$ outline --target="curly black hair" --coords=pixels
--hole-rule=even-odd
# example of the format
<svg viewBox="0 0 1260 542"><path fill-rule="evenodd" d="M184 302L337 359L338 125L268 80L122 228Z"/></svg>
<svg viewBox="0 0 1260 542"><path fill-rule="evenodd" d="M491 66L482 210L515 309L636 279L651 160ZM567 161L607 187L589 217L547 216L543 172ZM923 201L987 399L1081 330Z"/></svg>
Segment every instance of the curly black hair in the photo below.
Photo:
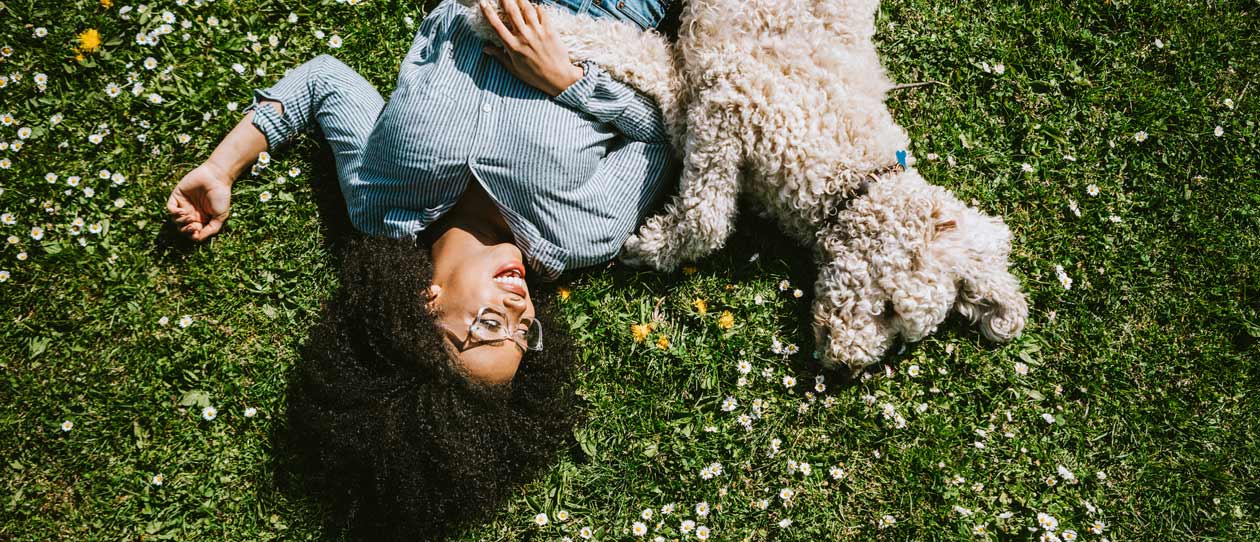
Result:
<svg viewBox="0 0 1260 542"><path fill-rule="evenodd" d="M545 467L570 434L577 417L570 376L578 362L564 325L558 323L550 293L532 286L537 317L547 331L546 349L526 354L514 379L508 385L488 386L467 378L444 348L434 317L425 309L423 293L430 284L433 269L428 249L411 241L366 237L352 239L342 253L341 283L301 351L302 358L289 383L289 438L308 486L327 507L330 526L358 540L437 540L497 507L517 486Z"/></svg>

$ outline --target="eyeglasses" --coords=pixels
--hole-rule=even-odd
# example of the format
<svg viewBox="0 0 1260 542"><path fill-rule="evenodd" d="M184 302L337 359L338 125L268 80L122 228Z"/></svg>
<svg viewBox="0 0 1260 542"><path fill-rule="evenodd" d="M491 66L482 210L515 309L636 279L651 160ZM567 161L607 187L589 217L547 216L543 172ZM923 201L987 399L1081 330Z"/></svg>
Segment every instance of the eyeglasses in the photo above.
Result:
<svg viewBox="0 0 1260 542"><path fill-rule="evenodd" d="M506 340L511 340L523 351L539 351L543 350L542 333L542 326L536 319L525 317L513 324L506 314L492 307L482 306L468 329L466 338L461 340L450 328L443 324L441 327L450 335L459 353L483 344L496 343Z"/></svg>

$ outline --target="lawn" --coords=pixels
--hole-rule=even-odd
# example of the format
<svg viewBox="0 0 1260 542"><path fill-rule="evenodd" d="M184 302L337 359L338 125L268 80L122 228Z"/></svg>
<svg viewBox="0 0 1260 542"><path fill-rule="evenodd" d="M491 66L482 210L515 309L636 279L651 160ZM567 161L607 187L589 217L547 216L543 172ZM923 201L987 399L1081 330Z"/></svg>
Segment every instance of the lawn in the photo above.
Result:
<svg viewBox="0 0 1260 542"><path fill-rule="evenodd" d="M1014 343L992 346L956 318L922 343L908 345L856 381L819 374L806 313L813 286L807 254L782 242L771 226L746 217L726 250L672 275L639 272L619 265L565 277L563 309L585 357L578 388L588 417L550 471L518 491L497 516L459 535L464 540L630 540L639 521L652 540L1042 540L1047 531L1062 540L1246 540L1260 534L1260 172L1257 120L1260 19L1255 1L956 2L944 0L889 0L882 7L876 39L895 81L941 83L894 92L888 102L911 135L923 175L1007 222L1014 233L1013 268L1030 298L1030 325ZM206 157L258 88L317 54L330 53L360 71L386 95L425 5L397 1L165 0L161 2L4 0L0 8L0 451L0 540L333 540L278 446L285 424L285 386L299 347L336 283L329 242L340 226L327 154L309 138L236 187L229 227L210 244L189 248L163 235L165 197L179 177ZM644 338L632 326L650 324Z"/></svg>

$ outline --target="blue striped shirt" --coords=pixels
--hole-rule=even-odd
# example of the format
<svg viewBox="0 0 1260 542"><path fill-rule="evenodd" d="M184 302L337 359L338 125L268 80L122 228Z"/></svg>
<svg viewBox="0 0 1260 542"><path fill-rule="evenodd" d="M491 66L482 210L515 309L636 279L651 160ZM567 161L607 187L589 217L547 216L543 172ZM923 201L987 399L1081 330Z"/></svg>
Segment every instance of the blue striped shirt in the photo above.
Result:
<svg viewBox="0 0 1260 542"><path fill-rule="evenodd" d="M522 82L481 50L483 43L466 22L470 10L453 0L444 0L422 22L399 72L396 88L387 103L363 88L362 78L329 56L318 66L303 65L269 89L256 91L255 123L274 147L316 121L335 148L342 191L354 226L367 234L413 238L454 206L470 182L479 182L500 209L529 267L552 280L564 270L594 265L611 260L678 169L669 145L659 109L652 100L613 78L593 63L583 62L585 76L554 98ZM258 98L277 99L285 106L281 116L268 104L258 105ZM341 153L335 138L346 139Z"/></svg>

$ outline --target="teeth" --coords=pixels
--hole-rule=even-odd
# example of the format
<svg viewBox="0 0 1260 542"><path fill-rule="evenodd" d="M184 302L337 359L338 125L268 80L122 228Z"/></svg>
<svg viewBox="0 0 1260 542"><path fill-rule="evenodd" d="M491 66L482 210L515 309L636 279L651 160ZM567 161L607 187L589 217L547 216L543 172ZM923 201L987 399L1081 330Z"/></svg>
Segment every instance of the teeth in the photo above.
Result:
<svg viewBox="0 0 1260 542"><path fill-rule="evenodd" d="M526 285L525 280L517 276L502 276L500 277L495 277L493 280L501 283L519 285L523 287Z"/></svg>

